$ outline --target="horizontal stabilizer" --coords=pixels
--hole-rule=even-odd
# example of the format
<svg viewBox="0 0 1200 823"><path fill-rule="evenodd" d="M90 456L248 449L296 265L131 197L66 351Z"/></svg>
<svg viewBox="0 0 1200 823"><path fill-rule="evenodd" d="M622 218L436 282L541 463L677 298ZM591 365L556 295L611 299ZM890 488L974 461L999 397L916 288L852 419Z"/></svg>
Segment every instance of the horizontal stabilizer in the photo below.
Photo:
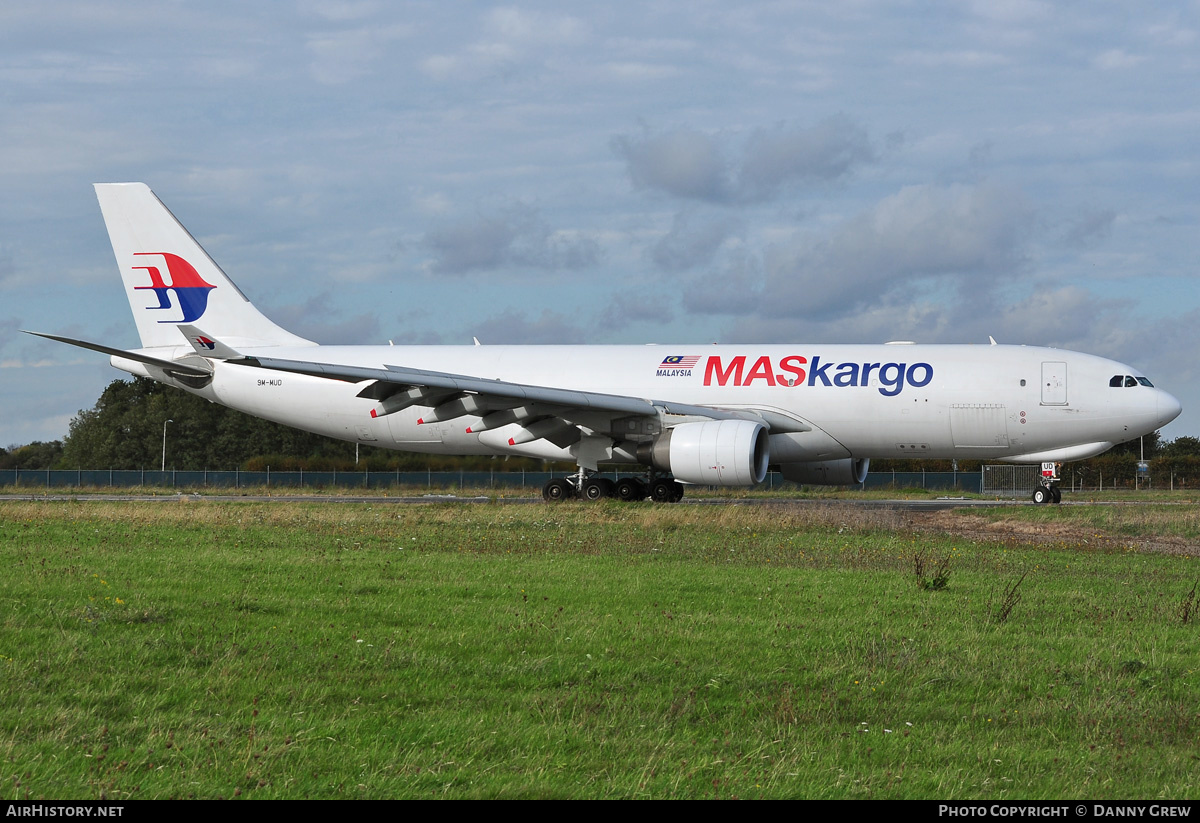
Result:
<svg viewBox="0 0 1200 823"><path fill-rule="evenodd" d="M243 355L212 337L193 325L182 324L177 327L197 353L203 357L225 360L237 359L242 357Z"/></svg>
<svg viewBox="0 0 1200 823"><path fill-rule="evenodd" d="M51 334L22 330L25 333L114 356L154 366L177 373L200 377L206 377L212 374L211 367L207 369L190 364L185 364L178 361L170 360L80 340Z"/></svg>

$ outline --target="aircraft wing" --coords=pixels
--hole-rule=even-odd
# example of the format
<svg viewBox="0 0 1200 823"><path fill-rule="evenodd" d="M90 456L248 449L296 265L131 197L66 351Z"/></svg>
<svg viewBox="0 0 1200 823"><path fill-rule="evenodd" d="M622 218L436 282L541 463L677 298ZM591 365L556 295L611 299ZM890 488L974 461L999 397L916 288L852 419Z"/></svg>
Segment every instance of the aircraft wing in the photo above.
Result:
<svg viewBox="0 0 1200 823"><path fill-rule="evenodd" d="M485 415L490 411L498 411L533 405L547 411L546 416L559 416L569 420L574 418L631 416L655 418L665 414L712 419L743 419L763 422L761 416L749 410L720 409L638 397L539 386L389 365L380 368L352 366L264 357L245 357L225 361L233 364L321 377L355 383L367 382L358 396L383 401L385 414L413 405L431 406L435 410L425 419L429 422L470 414ZM452 408L441 409L449 403L458 403ZM403 397L389 405L388 399Z"/></svg>
<svg viewBox="0 0 1200 823"><path fill-rule="evenodd" d="M431 409L417 423L433 423L470 415L480 418L467 431L500 448L544 439L564 449L589 435L636 442L651 440L680 423L710 420L747 420L780 432L809 430L807 425L793 417L769 409L709 407L655 399L534 385L384 364L381 368L243 355L191 325L181 324L178 328L197 353L184 359L167 359L57 335L28 333L157 367L182 379L211 377L213 361L249 367L313 376L362 385L357 396L376 401L371 417L387 416L415 405Z"/></svg>

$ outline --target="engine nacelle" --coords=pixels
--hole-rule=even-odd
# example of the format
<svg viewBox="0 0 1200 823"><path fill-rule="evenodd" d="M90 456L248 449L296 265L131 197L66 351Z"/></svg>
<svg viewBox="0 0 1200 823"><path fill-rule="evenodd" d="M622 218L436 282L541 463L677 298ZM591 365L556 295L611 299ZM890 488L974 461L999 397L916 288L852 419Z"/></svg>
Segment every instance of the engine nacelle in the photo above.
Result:
<svg viewBox="0 0 1200 823"><path fill-rule="evenodd" d="M671 472L677 480L694 484L732 486L754 485L764 480L769 460L769 434L764 424L743 420L722 420L682 424L669 429L653 441L638 446L638 461L660 470Z"/></svg>
<svg viewBox="0 0 1200 823"><path fill-rule="evenodd" d="M839 460L790 463L780 465L781 473L785 479L796 483L818 485L851 485L863 483L867 475L869 466L869 458L860 459L848 458Z"/></svg>

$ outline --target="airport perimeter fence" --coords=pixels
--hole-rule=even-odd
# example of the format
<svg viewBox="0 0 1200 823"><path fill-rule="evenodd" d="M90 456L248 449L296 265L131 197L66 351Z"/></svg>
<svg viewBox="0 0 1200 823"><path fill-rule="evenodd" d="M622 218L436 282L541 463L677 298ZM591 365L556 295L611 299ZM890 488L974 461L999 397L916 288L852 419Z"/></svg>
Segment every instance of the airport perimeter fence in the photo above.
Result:
<svg viewBox="0 0 1200 823"><path fill-rule="evenodd" d="M403 488L436 491L479 489L540 491L545 482L563 473L526 471L286 471L66 470L14 469L0 472L0 487L32 488L164 488L192 491L210 489L215 491L246 488L378 490ZM981 472L884 472L870 473L860 489L913 488L978 493L982 487ZM759 488L765 490L799 490L800 485L783 479L778 472L771 472ZM619 473L604 472L601 476L616 477Z"/></svg>
<svg viewBox="0 0 1200 823"><path fill-rule="evenodd" d="M432 491L471 490L523 490L538 493L545 483L563 472L519 471L293 471L79 470L7 469L0 472L0 489L71 488L165 488L190 491L268 488L369 490L412 489ZM861 489L918 489L1017 497L1031 493L1037 482L1039 465L985 465L979 471L879 471L869 473ZM1063 472L1061 486L1064 491L1152 488L1175 490L1189 486L1173 472L1160 472L1134 479L1099 476L1084 477L1068 469ZM778 472L770 472L759 490L798 490L802 485L784 480ZM600 475L615 478L621 473L605 472Z"/></svg>

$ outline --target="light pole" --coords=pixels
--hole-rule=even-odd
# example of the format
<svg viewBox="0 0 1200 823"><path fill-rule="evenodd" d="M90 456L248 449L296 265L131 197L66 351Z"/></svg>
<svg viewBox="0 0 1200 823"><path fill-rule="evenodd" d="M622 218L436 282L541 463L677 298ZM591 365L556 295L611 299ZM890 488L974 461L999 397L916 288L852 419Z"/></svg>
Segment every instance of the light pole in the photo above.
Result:
<svg viewBox="0 0 1200 823"><path fill-rule="evenodd" d="M173 422L172 418L164 421L163 427L162 450L162 458L161 471L165 472L166 437L167 429L167 424Z"/></svg>

